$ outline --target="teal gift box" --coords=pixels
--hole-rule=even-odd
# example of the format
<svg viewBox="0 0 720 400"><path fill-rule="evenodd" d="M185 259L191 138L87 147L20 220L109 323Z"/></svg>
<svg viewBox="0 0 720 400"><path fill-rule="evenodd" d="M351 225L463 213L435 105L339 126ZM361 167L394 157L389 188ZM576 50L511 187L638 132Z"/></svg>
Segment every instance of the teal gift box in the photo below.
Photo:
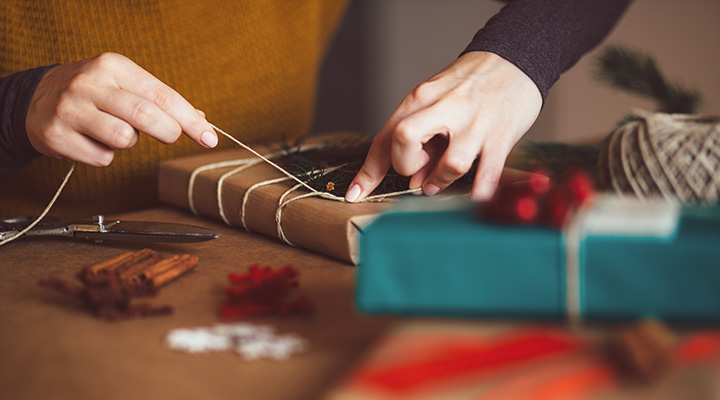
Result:
<svg viewBox="0 0 720 400"><path fill-rule="evenodd" d="M720 322L720 220L717 208L684 209L664 201L651 204L625 199L607 198L601 200L587 212L580 213L569 229L562 231L542 226L515 226L485 222L473 217L474 204L468 201L448 202L413 200L403 202L364 228L361 236L356 299L359 309L367 313L436 316L549 319L558 320L571 317L593 320L627 320L650 316L673 322Z"/></svg>

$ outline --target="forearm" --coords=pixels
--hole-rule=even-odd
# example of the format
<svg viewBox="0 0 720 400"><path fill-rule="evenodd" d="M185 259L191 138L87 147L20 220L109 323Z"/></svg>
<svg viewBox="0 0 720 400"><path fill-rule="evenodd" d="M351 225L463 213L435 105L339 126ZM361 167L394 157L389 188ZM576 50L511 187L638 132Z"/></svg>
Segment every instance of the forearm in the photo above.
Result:
<svg viewBox="0 0 720 400"><path fill-rule="evenodd" d="M513 0L488 21L484 28L478 32L462 54L472 51L486 51L494 53L513 63L534 81L541 93L543 100L547 97L548 91L559 78L561 74L575 64L581 56L598 44L613 27L632 0Z"/></svg>
<svg viewBox="0 0 720 400"><path fill-rule="evenodd" d="M46 66L16 73L0 79L0 177L1 177L21 168L41 154L33 148L27 136L25 122L30 101L37 85L44 75L52 66Z"/></svg>

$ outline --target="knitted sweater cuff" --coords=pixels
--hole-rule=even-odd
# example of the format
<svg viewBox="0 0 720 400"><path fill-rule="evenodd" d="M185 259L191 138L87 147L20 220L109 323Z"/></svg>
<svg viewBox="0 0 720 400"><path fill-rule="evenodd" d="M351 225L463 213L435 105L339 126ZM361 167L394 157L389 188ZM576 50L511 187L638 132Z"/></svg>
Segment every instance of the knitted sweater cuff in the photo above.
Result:
<svg viewBox="0 0 720 400"><path fill-rule="evenodd" d="M561 74L575 64L581 56L594 47L608 34L632 0L515 0L509 2L502 10L488 21L484 28L477 32L472 41L462 54L472 51L486 51L494 53L513 63L534 81L540 91L544 102L551 87L559 78Z"/></svg>
<svg viewBox="0 0 720 400"><path fill-rule="evenodd" d="M25 126L26 118L31 99L38 84L46 72L58 64L45 66L15 73L0 79L0 177L22 168L35 158L41 155L38 151L33 148L28 138Z"/></svg>

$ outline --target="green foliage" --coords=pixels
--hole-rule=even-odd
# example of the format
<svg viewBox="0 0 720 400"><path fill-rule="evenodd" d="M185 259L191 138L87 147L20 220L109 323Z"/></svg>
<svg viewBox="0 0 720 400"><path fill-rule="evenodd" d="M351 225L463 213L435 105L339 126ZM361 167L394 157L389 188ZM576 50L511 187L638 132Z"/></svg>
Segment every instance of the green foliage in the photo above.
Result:
<svg viewBox="0 0 720 400"><path fill-rule="evenodd" d="M285 146L286 155L279 163L289 172L305 182L315 190L328 192L338 196L344 196L352 180L362 166L372 141L372 137L354 137L347 140L341 140L328 143L321 148L306 150L298 150L294 147ZM373 194L382 194L407 190L409 185L409 177L401 176L391 169L380 184ZM339 167L335 169L331 167Z"/></svg>
<svg viewBox="0 0 720 400"><path fill-rule="evenodd" d="M659 111L667 113L681 113L690 114L695 113L701 102L701 96L697 91L688 89L679 84L670 82L664 77L653 56L647 53L621 46L606 46L596 59L595 74L598 79L609 84L613 87L647 98L655 102Z"/></svg>
<svg viewBox="0 0 720 400"><path fill-rule="evenodd" d="M524 152L523 163L517 167L527 170L542 169L550 173L551 176L556 176L564 173L568 171L581 169L591 172L596 170L600 152L600 147L591 145L578 145L556 142L538 142L528 141L522 143L521 148Z"/></svg>

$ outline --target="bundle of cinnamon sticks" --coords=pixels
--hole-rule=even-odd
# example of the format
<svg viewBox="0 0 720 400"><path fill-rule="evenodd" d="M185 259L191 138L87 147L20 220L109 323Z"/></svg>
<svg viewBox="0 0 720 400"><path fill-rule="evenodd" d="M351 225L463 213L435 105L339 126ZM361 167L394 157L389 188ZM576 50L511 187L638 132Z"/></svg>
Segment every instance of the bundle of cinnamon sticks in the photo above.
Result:
<svg viewBox="0 0 720 400"><path fill-rule="evenodd" d="M150 249L144 249L137 252L129 252L108 260L96 264L85 266L78 275L78 279L82 282L82 286L54 277L39 280L40 286L56 290L69 295L81 298L93 314L100 318L112 320L170 314L173 308L169 306L154 306L147 303L131 304L132 297L147 297L156 295L159 288L196 267L198 263L198 257L186 254L169 256L164 255Z"/></svg>
<svg viewBox="0 0 720 400"><path fill-rule="evenodd" d="M81 280L92 280L98 277L115 274L123 281L146 284L154 288L160 287L183 274L195 268L198 263L198 257L187 254L181 255L174 255L169 257L147 248L134 253L129 252L109 260L83 268L80 275Z"/></svg>

